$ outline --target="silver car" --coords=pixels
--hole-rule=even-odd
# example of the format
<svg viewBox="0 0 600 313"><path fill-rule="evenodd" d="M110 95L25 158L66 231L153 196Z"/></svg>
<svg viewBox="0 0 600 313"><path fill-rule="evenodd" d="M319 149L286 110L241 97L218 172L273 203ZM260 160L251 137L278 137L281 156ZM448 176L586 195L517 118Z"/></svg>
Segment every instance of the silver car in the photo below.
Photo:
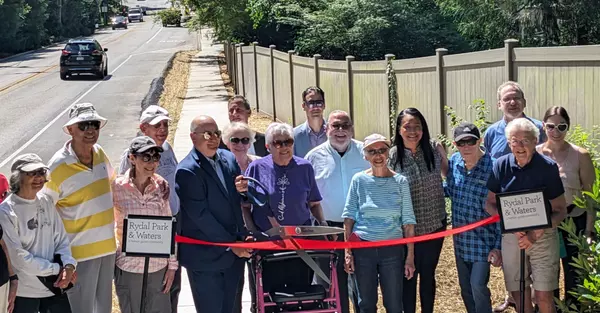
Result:
<svg viewBox="0 0 600 313"><path fill-rule="evenodd" d="M141 9L137 8L133 8L129 10L128 15L128 20L130 24L132 21L136 21L143 22L143 14Z"/></svg>

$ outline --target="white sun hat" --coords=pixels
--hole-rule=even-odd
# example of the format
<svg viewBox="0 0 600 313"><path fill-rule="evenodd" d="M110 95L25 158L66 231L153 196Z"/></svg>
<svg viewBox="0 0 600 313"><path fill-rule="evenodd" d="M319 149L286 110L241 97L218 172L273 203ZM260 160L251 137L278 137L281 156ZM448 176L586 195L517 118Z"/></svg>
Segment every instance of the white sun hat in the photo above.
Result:
<svg viewBox="0 0 600 313"><path fill-rule="evenodd" d="M63 131L68 134L69 134L67 127L81 122L94 121L100 121L100 128L104 127L107 122L107 119L99 115L94 107L92 103L81 103L73 106L70 111L69 116L70 120L63 126Z"/></svg>

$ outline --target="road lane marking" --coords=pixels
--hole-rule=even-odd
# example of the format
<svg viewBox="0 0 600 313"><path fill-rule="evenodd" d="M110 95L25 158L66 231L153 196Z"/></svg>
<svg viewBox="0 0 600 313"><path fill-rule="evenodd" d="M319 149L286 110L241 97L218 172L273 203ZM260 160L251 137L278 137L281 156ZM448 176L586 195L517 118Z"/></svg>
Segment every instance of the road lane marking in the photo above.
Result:
<svg viewBox="0 0 600 313"><path fill-rule="evenodd" d="M41 71L30 75L14 82L8 84L8 85L0 87L0 94L9 89L16 86L26 82L43 74L47 73L52 70L60 66L57 64L52 66L51 66ZM131 30L128 30L128 31L122 34L121 34L115 38L108 40L104 43L103 42L104 45L113 43L121 39L125 36L131 32Z"/></svg>
<svg viewBox="0 0 600 313"><path fill-rule="evenodd" d="M0 167L3 167L11 161L39 137L65 114L76 104L95 89L98 86L103 82L107 81L105 79L100 81L99 81L78 98L60 113L29 140L19 148L15 151L8 157L0 163ZM133 55L131 55L115 68L109 75L112 75L121 67L128 61L132 58Z"/></svg>
<svg viewBox="0 0 600 313"><path fill-rule="evenodd" d="M155 34L155 35L148 40L145 44L147 44L151 42L163 29L165 27L161 27Z"/></svg>

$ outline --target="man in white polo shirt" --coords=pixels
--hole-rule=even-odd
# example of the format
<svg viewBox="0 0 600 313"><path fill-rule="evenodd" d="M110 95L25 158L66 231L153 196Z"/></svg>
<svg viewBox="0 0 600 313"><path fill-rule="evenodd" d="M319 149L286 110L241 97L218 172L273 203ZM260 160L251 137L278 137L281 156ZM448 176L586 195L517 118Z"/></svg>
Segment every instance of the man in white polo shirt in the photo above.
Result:
<svg viewBox="0 0 600 313"><path fill-rule="evenodd" d="M150 105L142 113L140 119L140 129L143 134L153 139L157 145L163 147L163 152L160 153L161 157L156 173L163 177L167 181L170 188L170 195L169 202L173 216L179 221L179 199L175 189L175 175L178 162L171 146L166 140L169 134L169 124L171 120L168 111L160 106ZM172 313L177 313L178 300L181 287L181 267L179 267L176 272L170 292ZM125 149L122 156L118 174L123 175L131 166L128 156L129 149Z"/></svg>
<svg viewBox="0 0 600 313"><path fill-rule="evenodd" d="M69 114L70 120L64 125L63 130L72 137L61 149L56 152L49 162L49 179L44 191L52 199L61 218L71 243L71 252L78 264L78 278L75 286L66 292L73 312L100 313L112 313L112 280L114 273L116 245L114 226L114 217L113 198L111 190L111 182L115 177L113 167L101 146L97 144L100 130L108 121L98 114L91 103L83 103L74 105Z"/></svg>
<svg viewBox="0 0 600 313"><path fill-rule="evenodd" d="M347 112L336 110L330 113L326 126L327 140L307 153L305 157L312 165L314 169L318 188L322 195L323 199L321 203L324 215L328 225L343 228L343 220L342 216L351 180L354 174L369 168L370 164L365 160L363 152L363 143L353 139L354 131L352 122ZM351 298L354 305L354 312L359 313L357 294L353 281L344 270L344 250L337 250L338 254L337 270L341 303L342 313L349 313L349 298ZM329 264L320 265L325 269L329 270ZM344 241L343 236L339 235L337 240ZM316 280L321 284L327 284L318 278Z"/></svg>

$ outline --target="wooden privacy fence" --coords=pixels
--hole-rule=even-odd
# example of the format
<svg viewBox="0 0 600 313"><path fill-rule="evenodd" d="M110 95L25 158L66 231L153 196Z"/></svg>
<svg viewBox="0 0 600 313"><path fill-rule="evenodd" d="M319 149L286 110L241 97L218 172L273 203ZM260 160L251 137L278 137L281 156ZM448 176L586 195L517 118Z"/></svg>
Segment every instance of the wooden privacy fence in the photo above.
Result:
<svg viewBox="0 0 600 313"><path fill-rule="evenodd" d="M491 113L492 122L499 119L502 113L497 110L497 87L507 80L518 81L523 87L527 101L526 114L535 118L541 119L546 109L554 105L565 106L569 112L572 122L590 128L600 120L600 45L528 48L517 47L518 40L507 39L504 48L452 55L445 49L437 49L434 56L399 60L394 60L392 55L386 55L383 61L355 61L353 56L347 56L345 61L324 60L318 54L310 58L295 55L295 51L280 52L272 44L269 48L261 47L254 43L250 45L225 43L226 62L236 93L244 95L254 108L271 116L277 120L296 126L306 120L302 106L302 91L313 84L320 87L325 91L326 113L338 109L349 112L355 124L356 138L361 139L374 132L390 135L390 119L391 109L386 70L390 64L396 79L396 112L408 107L416 107L425 115L433 137L437 134L450 134L451 130L446 120L445 105L454 108L458 115L468 120L475 119L475 112L469 108L474 100L481 99L485 101Z"/></svg>

